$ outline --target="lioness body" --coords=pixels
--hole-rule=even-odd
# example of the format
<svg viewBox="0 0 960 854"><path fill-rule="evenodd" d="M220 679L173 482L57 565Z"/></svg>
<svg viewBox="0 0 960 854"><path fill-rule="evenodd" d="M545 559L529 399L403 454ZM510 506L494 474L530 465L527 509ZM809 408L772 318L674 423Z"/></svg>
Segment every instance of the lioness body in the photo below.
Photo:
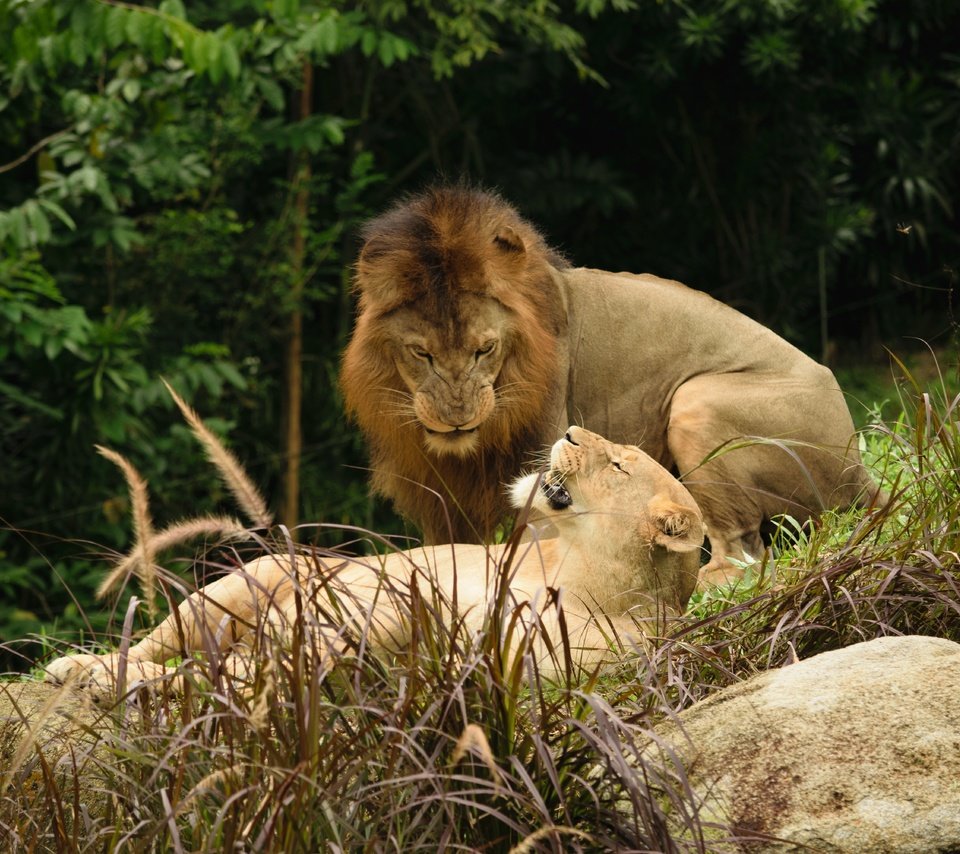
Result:
<svg viewBox="0 0 960 854"><path fill-rule="evenodd" d="M487 540L508 508L498 483L510 479L537 448L554 439L571 420L619 442L633 442L683 478L704 514L712 551L703 580L719 579L736 570L727 560L759 552L761 523L784 512L802 521L829 507L872 501L877 489L861 464L850 413L833 374L765 327L703 293L659 277L567 267L513 209L491 194L460 188L440 188L409 201L369 225L356 276L361 304L357 327L344 358L342 384L348 406L370 442L374 485L422 529L428 542Z"/></svg>
<svg viewBox="0 0 960 854"><path fill-rule="evenodd" d="M203 588L127 653L128 680L153 680L167 675L164 661L215 647L227 654L227 669L241 675L247 668L250 646L259 626L267 625L268 634L288 638L297 619L302 618L329 651L342 647L344 627L352 625L376 649L393 653L406 647L413 629L408 608L413 589L430 602L434 614L447 625L461 619L469 632L478 631L489 618L488 610L499 585L507 584L514 605L538 614L544 630L533 651L547 675L557 675L548 645L557 642L556 624L562 611L576 666L588 666L608 656L612 647L647 627L654 632L662 628L664 617L682 611L696 581L704 527L696 504L684 486L637 448L619 446L573 426L568 437L556 443L552 452L551 483L562 483L570 502L556 510L542 492L536 492L537 475L527 476L513 487L514 502L522 507L531 500L558 535L548 538L534 537L520 546L512 562L505 562L506 545L447 544L370 557L327 558L268 555ZM57 659L46 667L49 680L63 682L76 678L103 692L111 692L120 668L120 656L75 655Z"/></svg>

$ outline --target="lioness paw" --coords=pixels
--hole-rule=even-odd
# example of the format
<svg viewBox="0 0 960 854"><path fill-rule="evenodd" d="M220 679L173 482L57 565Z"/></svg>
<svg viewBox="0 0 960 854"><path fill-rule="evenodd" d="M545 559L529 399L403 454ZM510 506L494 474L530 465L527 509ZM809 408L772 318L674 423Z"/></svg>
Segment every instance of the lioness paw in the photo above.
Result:
<svg viewBox="0 0 960 854"><path fill-rule="evenodd" d="M44 678L46 682L62 685L68 685L89 690L96 695L106 695L116 683L101 657L90 654L78 654L58 658L48 663L45 667Z"/></svg>
<svg viewBox="0 0 960 854"><path fill-rule="evenodd" d="M90 654L78 654L57 658L45 666L45 681L63 685L70 685L88 692L98 699L116 696L120 659L114 655L99 656ZM166 668L162 665L147 661L127 660L126 685L128 689L133 688L140 684L154 685L167 674Z"/></svg>

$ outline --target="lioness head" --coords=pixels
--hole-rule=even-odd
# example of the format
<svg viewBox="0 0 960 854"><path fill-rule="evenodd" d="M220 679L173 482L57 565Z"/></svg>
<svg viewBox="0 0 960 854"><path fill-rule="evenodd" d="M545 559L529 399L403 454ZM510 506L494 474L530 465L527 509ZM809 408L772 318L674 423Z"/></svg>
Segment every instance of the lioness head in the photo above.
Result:
<svg viewBox="0 0 960 854"><path fill-rule="evenodd" d="M436 188L403 203L367 225L355 280L361 298L357 328L345 355L342 382L349 410L357 414L367 433L376 433L375 415L394 423L382 426L381 432L418 426L426 450L438 455L468 456L481 447L509 447L517 431L537 417L561 381L557 374L556 342L565 322L548 269L563 262L548 248L539 233L495 194L463 187Z"/></svg>
<svg viewBox="0 0 960 854"><path fill-rule="evenodd" d="M519 509L531 504L532 509L545 516L561 531L597 552L649 551L655 545L680 554L699 551L705 537L701 513L690 493L676 478L636 446L616 444L580 427L571 426L564 437L555 443L551 450L549 469L545 475L531 474L517 480L511 488L512 503Z"/></svg>

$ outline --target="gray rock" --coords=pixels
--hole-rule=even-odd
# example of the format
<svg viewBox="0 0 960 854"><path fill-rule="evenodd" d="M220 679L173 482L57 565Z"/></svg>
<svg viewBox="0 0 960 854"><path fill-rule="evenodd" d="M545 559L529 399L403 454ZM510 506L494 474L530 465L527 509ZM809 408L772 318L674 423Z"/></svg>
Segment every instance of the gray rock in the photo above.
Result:
<svg viewBox="0 0 960 854"><path fill-rule="evenodd" d="M110 795L108 763L103 735L113 732L117 726L115 714L96 706L82 693L45 683L25 682L0 682L0 792L5 796L3 816L19 828L47 829L54 812L53 805L61 803L68 823L78 806L81 816L93 817L102 814ZM22 822L16 817L31 813L37 821ZM31 840L18 841L29 850ZM18 840L6 840L13 849Z"/></svg>
<svg viewBox="0 0 960 854"><path fill-rule="evenodd" d="M707 842L708 851L799 851L892 853L929 852L960 852L960 644L937 638L912 636L881 638L817 656L755 677L725 690L679 714L679 723L660 726L657 731L678 753L701 805L700 820L729 827L734 841ZM646 753L650 759L660 749L651 746Z"/></svg>

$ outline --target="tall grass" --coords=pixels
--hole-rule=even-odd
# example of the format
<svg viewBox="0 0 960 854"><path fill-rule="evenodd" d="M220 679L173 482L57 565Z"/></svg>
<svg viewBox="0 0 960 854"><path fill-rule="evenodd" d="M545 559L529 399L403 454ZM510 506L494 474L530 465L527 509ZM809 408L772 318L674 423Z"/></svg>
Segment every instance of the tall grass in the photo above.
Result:
<svg viewBox="0 0 960 854"><path fill-rule="evenodd" d="M331 646L326 626L336 621L340 590L324 584L302 593L302 613L279 633L259 624L247 678L227 679L225 663L212 644L202 656L179 664L189 676L182 699L163 689L125 694L99 723L100 737L64 758L68 773L44 773L42 786L30 788L37 768L23 756L7 774L8 787L0 804L0 826L8 829L10 850L109 850L133 842L139 850L225 851L428 850L570 851L631 848L671 850L667 814L685 814L696 829L696 813L679 768L650 767L639 755L649 736L650 715L632 721L588 685L559 687L540 678L535 657L527 651L511 666L506 633L528 637L539 630L507 595L491 610L485 630L471 634L459 620L439 621L441 591L382 590L418 631L407 649L394 657L374 656L366 645L364 628L341 635L342 644ZM94 784L103 794L92 801L78 794ZM297 559L325 560L333 556L310 552Z"/></svg>
<svg viewBox="0 0 960 854"><path fill-rule="evenodd" d="M10 851L588 851L722 851L736 847L730 829L704 821L681 765L642 753L657 725L712 692L774 666L879 635L917 633L960 639L960 399L920 393L909 404L903 417L870 433L865 450L890 500L872 513L829 514L814 528L784 524L747 582L707 593L661 638L599 674L559 686L541 678L533 655L504 656L504 648L521 649L539 625L506 594L494 598L483 631L471 634L459 620L440 620L442 592L429 589L387 590L416 631L412 643L393 657L375 656L366 645L363 627L345 630L335 647L321 627L337 620L338 597L349 594L323 583L301 593L300 611L281 636L261 623L245 678L229 679L215 645L178 665L189 677L182 698L164 690L126 694L87 717L85 737L53 764L35 750L21 751L0 775L0 839ZM196 584L222 571L238 572L247 558L266 550L298 552L298 560L330 562L334 555L294 544L282 529L243 548L234 544L195 566ZM192 585L160 566L155 579L172 608ZM134 624L128 618L113 645L131 643ZM552 640L559 661L570 655L562 635ZM376 536L344 529L344 539Z"/></svg>

